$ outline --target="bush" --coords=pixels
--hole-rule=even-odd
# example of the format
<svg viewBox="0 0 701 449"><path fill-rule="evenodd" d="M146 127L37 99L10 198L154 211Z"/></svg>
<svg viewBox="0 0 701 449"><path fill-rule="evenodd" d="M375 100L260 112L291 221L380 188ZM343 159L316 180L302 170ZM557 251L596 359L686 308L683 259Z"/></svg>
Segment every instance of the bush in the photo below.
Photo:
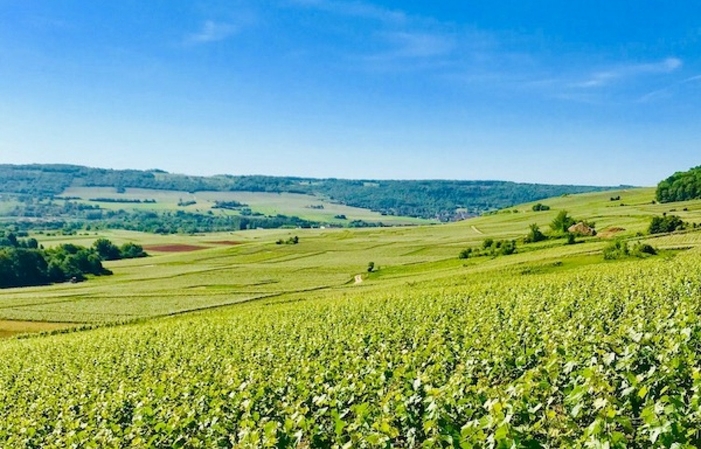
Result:
<svg viewBox="0 0 701 449"><path fill-rule="evenodd" d="M106 261L117 260L122 257L120 249L114 244L109 240L104 238L100 238L93 243L93 247L97 252L101 259Z"/></svg>
<svg viewBox="0 0 701 449"><path fill-rule="evenodd" d="M630 251L630 254L636 257L642 258L655 255L658 253L657 249L651 245L646 243L638 243L634 245Z"/></svg>
<svg viewBox="0 0 701 449"><path fill-rule="evenodd" d="M473 251L472 248L465 248L467 249L463 249L459 254L459 259L467 259L471 256Z"/></svg>
<svg viewBox="0 0 701 449"><path fill-rule="evenodd" d="M120 247L120 252L121 258L125 259L146 257L148 254L144 250L142 246L134 243L129 242L124 244Z"/></svg>
<svg viewBox="0 0 701 449"><path fill-rule="evenodd" d="M550 210L550 206L540 203L536 203L538 204L533 205L532 210L537 212L538 211L545 211Z"/></svg>
<svg viewBox="0 0 701 449"><path fill-rule="evenodd" d="M516 244L515 240L510 240L512 241L506 241L500 242L501 244L499 248L499 254L504 255L510 255L515 253L516 251Z"/></svg>
<svg viewBox="0 0 701 449"><path fill-rule="evenodd" d="M543 241L547 239L547 237L540 230L537 224L535 223L530 225L528 235L524 239L524 243L533 243Z"/></svg>
<svg viewBox="0 0 701 449"><path fill-rule="evenodd" d="M682 230L686 227L686 223L679 217L675 215L666 215L661 216L657 216L653 217L649 226L648 231L650 234L654 234L663 233L673 232L677 230Z"/></svg>
<svg viewBox="0 0 701 449"><path fill-rule="evenodd" d="M628 245L626 242L619 240L615 240L605 247L603 250L604 260L614 260L623 258L629 256L629 250Z"/></svg>

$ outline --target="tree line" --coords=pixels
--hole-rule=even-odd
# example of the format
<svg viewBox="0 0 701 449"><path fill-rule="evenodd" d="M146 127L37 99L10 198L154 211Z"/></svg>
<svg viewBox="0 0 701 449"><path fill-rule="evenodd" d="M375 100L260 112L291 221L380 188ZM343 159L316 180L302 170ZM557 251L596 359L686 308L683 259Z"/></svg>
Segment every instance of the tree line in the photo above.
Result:
<svg viewBox="0 0 701 449"><path fill-rule="evenodd" d="M69 165L0 165L0 192L20 194L49 198L59 195L71 186L112 187L120 191L129 188L156 189L190 192L205 191L240 191L307 194L325 197L342 204L369 209L387 215L406 216L447 221L506 207L513 205L561 195L597 191L605 188L588 186L531 184L500 181L403 180L369 180L319 179L292 177L254 176L237 176L223 175L204 177L172 174L159 170L111 170Z"/></svg>
<svg viewBox="0 0 701 449"><path fill-rule="evenodd" d="M76 282L85 280L87 275L103 276L113 274L102 265L102 261L148 256L142 247L136 244L128 243L118 247L106 239L99 239L89 248L68 243L51 248L43 248L35 238L18 238L13 232L1 231L0 236L0 288L18 287L44 285L69 281Z"/></svg>

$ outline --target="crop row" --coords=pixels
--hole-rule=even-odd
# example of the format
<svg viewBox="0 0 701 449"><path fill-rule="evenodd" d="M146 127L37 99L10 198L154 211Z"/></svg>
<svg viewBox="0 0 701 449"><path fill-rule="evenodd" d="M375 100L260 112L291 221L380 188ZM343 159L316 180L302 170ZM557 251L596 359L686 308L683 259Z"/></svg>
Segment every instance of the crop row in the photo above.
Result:
<svg viewBox="0 0 701 449"><path fill-rule="evenodd" d="M569 272L493 279L486 275L427 289L416 286L396 292L272 305L245 305L233 309L84 332L0 343L0 446L48 448L79 447L492 447L701 447L701 322L701 264L696 252L670 259L659 259L600 265Z"/></svg>

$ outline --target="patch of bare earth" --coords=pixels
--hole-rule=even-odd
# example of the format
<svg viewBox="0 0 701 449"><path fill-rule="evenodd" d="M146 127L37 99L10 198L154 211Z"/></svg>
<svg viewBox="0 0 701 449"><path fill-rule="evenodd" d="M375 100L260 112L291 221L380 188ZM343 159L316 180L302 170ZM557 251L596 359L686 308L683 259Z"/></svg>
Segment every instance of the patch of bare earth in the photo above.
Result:
<svg viewBox="0 0 701 449"><path fill-rule="evenodd" d="M12 337L12 336L22 334L44 332L63 329L66 329L77 326L75 324L67 323L55 323L7 320L0 320L0 339Z"/></svg>
<svg viewBox="0 0 701 449"><path fill-rule="evenodd" d="M625 228L617 227L613 227L602 230L598 235L603 238L609 238L614 236L617 234L626 230Z"/></svg>
<svg viewBox="0 0 701 449"><path fill-rule="evenodd" d="M200 250L208 248L204 246L181 244L165 244L163 245L145 245L144 248L146 251L163 252L188 252Z"/></svg>

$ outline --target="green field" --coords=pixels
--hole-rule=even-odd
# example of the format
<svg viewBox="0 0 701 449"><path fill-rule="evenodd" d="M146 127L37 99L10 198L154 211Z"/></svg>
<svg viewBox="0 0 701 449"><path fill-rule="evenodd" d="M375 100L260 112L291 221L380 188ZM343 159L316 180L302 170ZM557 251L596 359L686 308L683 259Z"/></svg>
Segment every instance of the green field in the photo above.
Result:
<svg viewBox="0 0 701 449"><path fill-rule="evenodd" d="M544 228L561 209L565 208L575 217L595 222L604 237L612 228L618 231L611 235L631 238L645 230L652 215L670 211L670 205L652 205L652 189L639 189L628 191L587 194L544 201L553 208L546 212L532 212L530 205L519 206L517 214L510 210L453 224L385 229L361 229L261 230L188 236L174 235L165 236L125 231L101 231L99 235L118 243L135 242L143 245L154 257L105 263L115 274L81 283L4 290L0 310L0 319L13 320L83 323L117 322L168 315L262 299L284 299L288 296L313 291L332 293L393 288L409 280L413 282L522 266L560 261L563 267L591 262L588 256L600 253L606 239L589 239L583 244L564 246L561 240L523 246L517 254L509 257L458 260L457 255L464 247L478 247L487 236L499 239L517 239L525 235L529 224L535 222ZM677 235L651 238L660 249L694 248L700 241L698 233L685 233ZM36 236L46 247L67 242L90 246L99 234L86 232L76 236ZM701 221L701 201L673 205L687 221ZM294 235L301 237L299 245L275 245L276 240L285 240ZM352 281L358 273L367 277L362 286L353 285ZM366 269L369 262L374 262L380 269L368 277ZM620 195L626 206L610 201L611 195ZM194 251L180 251L180 245L190 245Z"/></svg>
<svg viewBox="0 0 701 449"><path fill-rule="evenodd" d="M365 209L338 204L324 198L310 195L286 193L246 192L198 192L194 193L173 191L130 188L119 194L114 187L71 187L63 192L62 197L78 198L84 203L98 205L103 209L112 210L122 209L131 210L146 210L169 211L180 210L195 213L205 213L210 212L219 214L238 215L237 211L213 208L215 201L237 201L247 205L252 211L268 215L278 215L297 216L303 219L341 225L352 220L361 220L369 222L380 222L390 225L425 224L433 222L429 220L385 215ZM118 200L155 200L157 203L128 203L89 201L103 198ZM179 206L178 203L194 201L195 205ZM339 215L346 215L346 220L333 218Z"/></svg>
<svg viewBox="0 0 701 449"><path fill-rule="evenodd" d="M100 232L116 243L131 241L145 245L152 257L105 263L115 275L89 279L86 283L2 290L0 329L10 321L65 323L98 329L0 340L0 447L672 447L687 448L701 446L701 324L697 321L701 308L701 231L692 230L657 236L644 235L652 216L672 212L692 223L701 222L701 201L652 205L654 189L633 189L549 199L550 211L533 212L529 204L459 223L405 228L260 230L189 236L161 236L123 231ZM521 239L534 221L544 228L563 208L579 219L595 222L601 235L567 246L562 239L519 246L515 255L457 259L460 249L480 246L485 238ZM602 250L614 237L650 243L661 250L658 256L604 261ZM98 237L94 232L76 236L36 236L46 247L68 241L88 245ZM298 245L275 245L275 241L298 235ZM376 272L367 273L368 262L375 262ZM187 244L192 251L172 252Z"/></svg>

